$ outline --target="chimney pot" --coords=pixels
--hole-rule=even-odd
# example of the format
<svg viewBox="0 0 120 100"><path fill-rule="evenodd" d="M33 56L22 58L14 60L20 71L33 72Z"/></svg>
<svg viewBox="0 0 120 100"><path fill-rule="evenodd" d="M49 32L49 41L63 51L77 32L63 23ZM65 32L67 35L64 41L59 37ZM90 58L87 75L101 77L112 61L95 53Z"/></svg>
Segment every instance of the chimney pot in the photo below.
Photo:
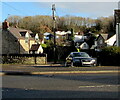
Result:
<svg viewBox="0 0 120 100"><path fill-rule="evenodd" d="M9 21L8 23L6 18L5 20L2 24L2 28L3 30L7 30L7 29L9 26Z"/></svg>

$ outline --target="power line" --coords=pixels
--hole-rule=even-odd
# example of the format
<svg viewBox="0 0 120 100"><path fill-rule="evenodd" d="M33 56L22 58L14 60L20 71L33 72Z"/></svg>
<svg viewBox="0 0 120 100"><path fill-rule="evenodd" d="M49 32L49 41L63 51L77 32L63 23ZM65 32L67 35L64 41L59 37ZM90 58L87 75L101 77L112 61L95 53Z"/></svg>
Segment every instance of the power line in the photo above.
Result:
<svg viewBox="0 0 120 100"><path fill-rule="evenodd" d="M1 2L5 5L8 6L14 10L24 15L27 15L25 14L30 15L27 13L25 13L20 10L19 10L12 6L4 2ZM52 9L50 9L47 14L44 14L50 16L51 10ZM35 12L27 11L28 12L33 14ZM40 15L40 14L39 13L39 15Z"/></svg>
<svg viewBox="0 0 120 100"><path fill-rule="evenodd" d="M27 13L24 13L21 11L8 4L4 2L1 3L6 4L4 5L8 6L18 12L24 15Z"/></svg>

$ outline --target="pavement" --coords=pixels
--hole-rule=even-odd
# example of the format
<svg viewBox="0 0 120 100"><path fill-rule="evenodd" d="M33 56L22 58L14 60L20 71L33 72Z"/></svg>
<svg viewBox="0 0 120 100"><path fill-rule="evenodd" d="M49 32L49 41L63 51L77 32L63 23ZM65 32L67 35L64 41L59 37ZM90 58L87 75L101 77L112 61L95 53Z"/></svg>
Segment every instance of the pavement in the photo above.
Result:
<svg viewBox="0 0 120 100"><path fill-rule="evenodd" d="M0 76L7 75L37 75L52 74L73 74L71 73L76 74L81 74L85 73L83 74L90 73L92 74L97 73L120 73L120 69L119 71L120 66L104 66L88 67L65 67L64 64L53 64L37 65L31 65L15 64L4 64L0 66L1 70L0 72Z"/></svg>

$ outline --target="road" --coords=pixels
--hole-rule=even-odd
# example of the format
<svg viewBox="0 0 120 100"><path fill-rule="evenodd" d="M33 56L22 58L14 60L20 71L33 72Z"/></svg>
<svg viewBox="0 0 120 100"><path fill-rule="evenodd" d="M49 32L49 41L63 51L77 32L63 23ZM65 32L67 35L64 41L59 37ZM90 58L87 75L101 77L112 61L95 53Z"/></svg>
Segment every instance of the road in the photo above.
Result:
<svg viewBox="0 0 120 100"><path fill-rule="evenodd" d="M87 74L81 73L77 74L54 74L36 75L6 75L2 77L2 84L3 82L2 88L3 88L2 92L3 98L25 98L66 98L107 98L118 98L118 87L120 86L118 83L118 73L96 73L92 74L86 73Z"/></svg>

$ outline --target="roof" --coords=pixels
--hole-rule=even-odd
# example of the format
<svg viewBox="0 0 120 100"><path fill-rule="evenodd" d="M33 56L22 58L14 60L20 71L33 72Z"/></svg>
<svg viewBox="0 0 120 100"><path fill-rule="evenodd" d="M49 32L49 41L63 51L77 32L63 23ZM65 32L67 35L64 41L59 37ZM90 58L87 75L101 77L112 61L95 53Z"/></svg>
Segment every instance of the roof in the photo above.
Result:
<svg viewBox="0 0 120 100"><path fill-rule="evenodd" d="M105 40L109 39L108 38L108 34L99 34L99 35L96 39L97 41L99 37L101 37Z"/></svg>
<svg viewBox="0 0 120 100"><path fill-rule="evenodd" d="M87 36L78 35L75 35L74 38L74 42L84 42L84 38Z"/></svg>
<svg viewBox="0 0 120 100"><path fill-rule="evenodd" d="M114 35L106 41L107 45L109 46L113 46L116 41L116 34Z"/></svg>
<svg viewBox="0 0 120 100"><path fill-rule="evenodd" d="M40 44L33 44L31 47L30 51L37 51L39 48Z"/></svg>
<svg viewBox="0 0 120 100"><path fill-rule="evenodd" d="M46 33L48 32L44 33L44 35L50 35L52 33Z"/></svg>
<svg viewBox="0 0 120 100"><path fill-rule="evenodd" d="M101 34L104 39L107 40L108 38L108 34Z"/></svg>
<svg viewBox="0 0 120 100"><path fill-rule="evenodd" d="M24 39L25 37L25 32L28 32L30 35L32 32L32 31L24 29L15 28L13 27L9 27L9 29L8 29L10 33L12 33L15 37L19 39L22 38ZM34 38L29 38L32 39Z"/></svg>
<svg viewBox="0 0 120 100"><path fill-rule="evenodd" d="M113 32L108 32L108 39L115 35L117 33Z"/></svg>
<svg viewBox="0 0 120 100"><path fill-rule="evenodd" d="M89 45L85 42L81 44L80 47L82 49L89 49Z"/></svg>

